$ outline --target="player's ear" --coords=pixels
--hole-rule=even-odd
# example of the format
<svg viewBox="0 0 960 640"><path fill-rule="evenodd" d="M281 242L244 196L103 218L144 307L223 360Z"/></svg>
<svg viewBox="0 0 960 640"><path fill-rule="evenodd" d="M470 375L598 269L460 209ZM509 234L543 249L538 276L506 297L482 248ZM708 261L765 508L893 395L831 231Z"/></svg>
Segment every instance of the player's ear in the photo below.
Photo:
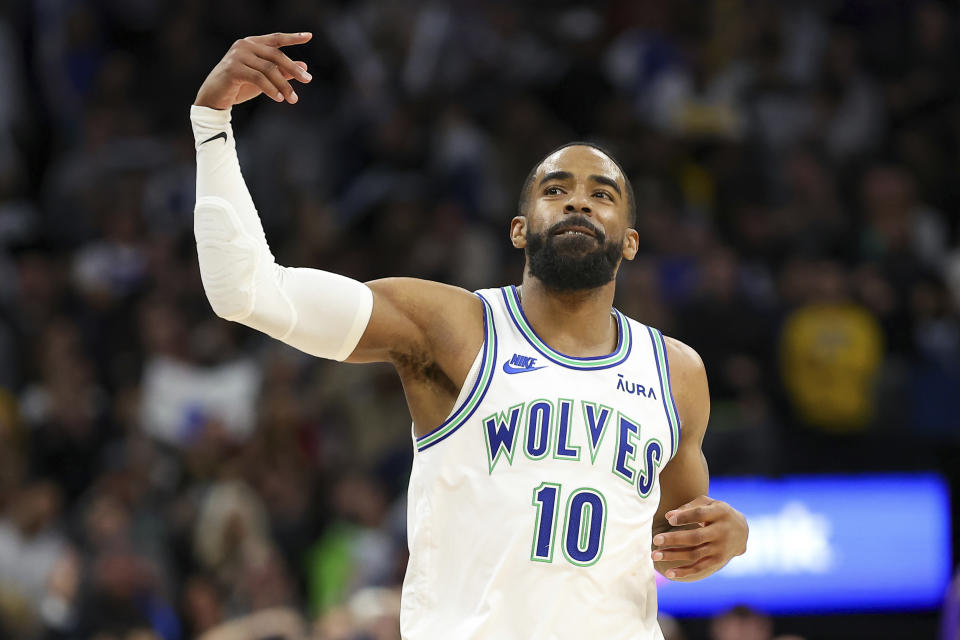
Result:
<svg viewBox="0 0 960 640"><path fill-rule="evenodd" d="M509 234L511 242L515 248L525 248L526 244L526 240L527 220L525 216L518 215L511 220Z"/></svg>
<svg viewBox="0 0 960 640"><path fill-rule="evenodd" d="M623 258L627 260L633 260L638 251L639 243L639 234L634 228L628 228L625 233L624 238L622 252Z"/></svg>

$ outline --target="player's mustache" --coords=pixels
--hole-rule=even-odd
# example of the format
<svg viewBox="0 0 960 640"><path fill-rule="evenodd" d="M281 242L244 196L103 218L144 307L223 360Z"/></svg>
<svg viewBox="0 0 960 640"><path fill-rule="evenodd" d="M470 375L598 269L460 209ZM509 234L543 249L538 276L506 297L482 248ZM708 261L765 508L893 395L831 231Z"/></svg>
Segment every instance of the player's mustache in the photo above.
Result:
<svg viewBox="0 0 960 640"><path fill-rule="evenodd" d="M592 223L585 216L571 216L564 219L552 226L547 233L548 236L553 236L575 227L582 227L591 231L598 241L602 244L606 236Z"/></svg>

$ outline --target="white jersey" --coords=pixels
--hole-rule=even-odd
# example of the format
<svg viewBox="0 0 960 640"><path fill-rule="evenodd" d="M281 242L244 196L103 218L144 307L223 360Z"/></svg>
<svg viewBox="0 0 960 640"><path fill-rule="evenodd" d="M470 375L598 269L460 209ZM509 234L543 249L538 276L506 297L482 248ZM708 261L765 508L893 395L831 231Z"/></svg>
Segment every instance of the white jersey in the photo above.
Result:
<svg viewBox="0 0 960 640"><path fill-rule="evenodd" d="M676 452L681 429L670 389L665 346L660 332L613 311L619 330L618 348L606 357L576 358L557 352L539 338L524 316L516 287L478 291L485 312L485 339L449 419L430 433L414 439L415 453L408 495L409 562L403 588L400 635L406 640L549 640L595 638L633 640L663 639L657 621L657 598L651 550L652 522L660 500L659 472Z"/></svg>

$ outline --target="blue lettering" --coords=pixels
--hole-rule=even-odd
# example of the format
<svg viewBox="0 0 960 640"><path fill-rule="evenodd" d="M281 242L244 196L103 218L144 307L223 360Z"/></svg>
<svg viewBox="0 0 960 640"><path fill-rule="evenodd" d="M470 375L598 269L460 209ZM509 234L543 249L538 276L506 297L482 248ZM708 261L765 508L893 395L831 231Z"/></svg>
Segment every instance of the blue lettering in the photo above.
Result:
<svg viewBox="0 0 960 640"><path fill-rule="evenodd" d="M511 466L516 440L516 434L520 416L523 408L523 403L510 407L509 412L509 418L504 413L494 414L484 419L489 468L491 474L502 453L507 459Z"/></svg>
<svg viewBox="0 0 960 640"><path fill-rule="evenodd" d="M619 476L632 485L634 479L635 471L629 464L634 460L636 453L636 448L631 441L638 439L639 427L621 414L619 414L619 426L618 439L613 471Z"/></svg>
<svg viewBox="0 0 960 640"><path fill-rule="evenodd" d="M639 383L631 382L624 379L623 374L618 374L617 389L626 392L626 393L638 395L646 398L657 399L653 387L648 387Z"/></svg>
<svg viewBox="0 0 960 640"><path fill-rule="evenodd" d="M583 401L582 406L587 429L588 441L591 457L591 463L595 463L596 456L612 411L610 407L600 405L599 407L594 403Z"/></svg>
<svg viewBox="0 0 960 640"><path fill-rule="evenodd" d="M549 447L552 406L548 401L540 400L530 405L527 416L526 453L531 459L538 459L545 456Z"/></svg>
<svg viewBox="0 0 960 640"><path fill-rule="evenodd" d="M657 469L661 463L663 452L661 442L652 439L647 442L644 455L645 461L645 465L638 475L637 482L637 491L640 496L644 498L648 497L652 490L657 473Z"/></svg>
<svg viewBox="0 0 960 640"><path fill-rule="evenodd" d="M571 414L573 402L562 398L559 403L558 433L555 454L555 458L564 459L579 460L580 448L576 446L571 447L569 443Z"/></svg>
<svg viewBox="0 0 960 640"><path fill-rule="evenodd" d="M514 354L510 361L510 365L523 369L529 369L534 367L536 362L536 358Z"/></svg>
<svg viewBox="0 0 960 640"><path fill-rule="evenodd" d="M657 394L654 392L653 387L648 387L637 382L630 382L624 379L622 373L617 373L617 390L635 394L647 398L657 399Z"/></svg>
<svg viewBox="0 0 960 640"><path fill-rule="evenodd" d="M586 566L595 562L602 550L606 518L605 513L605 502L602 495L590 489L584 488L573 493L568 501L568 511L564 549L565 555L571 563L581 566Z"/></svg>

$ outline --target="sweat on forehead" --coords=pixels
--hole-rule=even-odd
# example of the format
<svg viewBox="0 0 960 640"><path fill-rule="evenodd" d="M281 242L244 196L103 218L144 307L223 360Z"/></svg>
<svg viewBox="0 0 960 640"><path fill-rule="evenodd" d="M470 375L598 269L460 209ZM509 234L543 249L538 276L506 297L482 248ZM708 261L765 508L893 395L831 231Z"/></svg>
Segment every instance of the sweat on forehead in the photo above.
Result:
<svg viewBox="0 0 960 640"><path fill-rule="evenodd" d="M560 146L550 152L533 167L527 176L521 189L518 211L520 215L526 215L526 206L534 184L539 174L563 170L563 159L568 155L566 151L574 149L578 151L582 150L591 154L599 161L598 170L602 167L603 173L616 181L621 179L625 187L628 212L630 224L634 224L636 220L635 200L631 182L620 164L606 149L592 142L574 141Z"/></svg>

